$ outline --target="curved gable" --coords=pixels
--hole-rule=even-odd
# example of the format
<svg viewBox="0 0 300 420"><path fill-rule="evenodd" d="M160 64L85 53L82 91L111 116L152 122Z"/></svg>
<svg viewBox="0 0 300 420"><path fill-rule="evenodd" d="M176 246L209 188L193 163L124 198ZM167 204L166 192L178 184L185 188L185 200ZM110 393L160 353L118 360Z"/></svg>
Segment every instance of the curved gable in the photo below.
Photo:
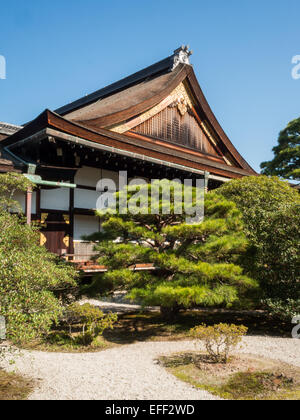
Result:
<svg viewBox="0 0 300 420"><path fill-rule="evenodd" d="M174 143L197 151L206 154L208 158L213 157L230 166L242 169L252 174L257 174L235 148L217 120L204 95L189 60L191 53L187 47L181 47L171 56L145 69L62 108L57 111L58 115L63 115L65 119L94 130L104 129L121 134L125 136L163 141L168 148L168 143Z"/></svg>

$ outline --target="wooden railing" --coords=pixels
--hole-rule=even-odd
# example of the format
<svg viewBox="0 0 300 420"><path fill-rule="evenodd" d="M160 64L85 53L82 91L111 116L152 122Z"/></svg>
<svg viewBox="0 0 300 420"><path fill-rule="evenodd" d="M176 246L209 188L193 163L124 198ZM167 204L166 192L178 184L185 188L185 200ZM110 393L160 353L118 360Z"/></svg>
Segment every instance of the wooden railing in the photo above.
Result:
<svg viewBox="0 0 300 420"><path fill-rule="evenodd" d="M82 256L86 257L87 255L70 254L66 254L61 257L75 266L77 270L86 274L101 273L107 272L107 267L100 265L92 259L96 255L90 255L91 258L88 260L77 260L78 257ZM144 271L155 270L154 264L137 264L130 267L131 270L136 271Z"/></svg>

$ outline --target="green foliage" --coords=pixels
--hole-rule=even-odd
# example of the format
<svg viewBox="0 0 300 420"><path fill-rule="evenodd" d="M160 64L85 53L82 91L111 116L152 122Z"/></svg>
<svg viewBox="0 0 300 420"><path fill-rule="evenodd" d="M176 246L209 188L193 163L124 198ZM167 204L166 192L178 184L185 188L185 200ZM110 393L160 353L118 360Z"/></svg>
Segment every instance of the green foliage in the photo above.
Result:
<svg viewBox="0 0 300 420"><path fill-rule="evenodd" d="M218 192L228 199L234 201L243 214L244 222L244 231L252 246L251 252L247 254L243 262L243 266L252 278L256 278L259 282L262 290L264 302L273 314L277 315L286 313L284 317L288 317L299 307L300 301L300 263L299 259L300 251L300 195L285 182L281 181L277 178L269 178L265 176L251 177L233 181L221 187ZM294 309L291 311L291 300Z"/></svg>
<svg viewBox="0 0 300 420"><path fill-rule="evenodd" d="M238 208L242 210L243 216L247 210L246 216L251 218L249 222L248 221L246 228L250 224L249 234L255 226L255 219L257 211L266 212L274 212L283 207L288 206L294 203L299 205L300 201L299 193L290 187L288 183L280 180L276 177L258 176L250 176L227 183L218 189L218 193L237 204Z"/></svg>
<svg viewBox="0 0 300 420"><path fill-rule="evenodd" d="M215 193L208 193L205 200L205 220L198 223L186 224L186 209L180 214L175 214L175 204L171 205L170 214L162 214L162 209L166 204L161 197L155 206L161 210L155 214L150 214L150 203L138 214L120 214L112 215L102 214L103 221L103 232L93 235L92 239L100 241L96 248L99 253L99 263L108 267L109 271L98 279L106 286L111 285L112 290L128 290L130 299L140 301L145 305L159 305L164 313L175 313L180 309L192 307L196 305L207 306L221 305L227 307L237 300L244 292L256 286L255 282L244 275L239 263L240 256L247 250L247 241L243 233L242 218L234 203L228 201ZM133 271L136 264L153 264L154 271ZM125 198L129 203L133 194L127 191ZM117 194L117 200L124 199L124 192ZM174 191L174 197L182 202L182 191L180 198ZM190 195L196 197L195 190L191 188ZM148 191L152 186L147 185L142 187Z"/></svg>
<svg viewBox="0 0 300 420"><path fill-rule="evenodd" d="M265 302L271 314L275 317L279 319L282 319L290 322L291 320L292 319L300 314L300 299L296 299L298 300L288 298L283 300L284 299L280 299L273 298L269 299L266 299Z"/></svg>
<svg viewBox="0 0 300 420"><path fill-rule="evenodd" d="M212 360L216 363L227 363L229 358L230 353L241 341L243 336L247 334L248 329L244 326L231 325L222 323L217 325L211 326L201 325L196 327L191 330L191 335L197 339L204 342L206 349L210 356Z"/></svg>
<svg viewBox="0 0 300 420"><path fill-rule="evenodd" d="M33 188L32 182L22 175L15 173L8 173L6 174L0 174L0 211L12 211L17 213L21 213L21 208L19 204L15 199L15 194L18 192L26 192L28 189Z"/></svg>
<svg viewBox="0 0 300 420"><path fill-rule="evenodd" d="M300 117L288 124L287 128L280 133L277 146L273 148L274 156L273 160L268 162L261 163L262 173L266 175L277 176L291 180L300 180Z"/></svg>
<svg viewBox="0 0 300 420"><path fill-rule="evenodd" d="M1 268L0 275L0 315L6 316L8 337L14 341L27 341L48 332L53 322L57 321L62 309L62 304L55 295L67 291L76 286L75 277L75 271L68 265L62 262L58 262L55 256L47 252L45 248L38 246L38 232L26 225L16 216L5 213L0 213L0 264Z"/></svg>
<svg viewBox="0 0 300 420"><path fill-rule="evenodd" d="M116 322L117 322L118 318L117 314L110 313L106 315L98 308L88 304L81 305L77 303L75 303L69 306L68 306L63 318L64 321L69 325L70 337L72 337L72 325L77 324L81 324L82 328L82 334L75 339L79 342L84 345L88 345L92 343L97 337L102 336L104 331L107 329L113 329Z"/></svg>
<svg viewBox="0 0 300 420"><path fill-rule="evenodd" d="M6 318L8 338L16 342L25 342L48 332L53 322L57 322L62 311L62 299L58 299L56 296L62 297L76 287L76 275L75 270L64 262L58 261L57 257L47 252L45 248L38 245L39 235L36 228L26 225L22 217L18 215L13 215L4 210L3 205L0 214L0 314ZM1 177L1 184L0 202L7 203L7 194L10 190L11 184L15 182L19 191L23 185L26 189L28 185L22 175L9 175ZM9 197L9 205L10 209L17 207Z"/></svg>

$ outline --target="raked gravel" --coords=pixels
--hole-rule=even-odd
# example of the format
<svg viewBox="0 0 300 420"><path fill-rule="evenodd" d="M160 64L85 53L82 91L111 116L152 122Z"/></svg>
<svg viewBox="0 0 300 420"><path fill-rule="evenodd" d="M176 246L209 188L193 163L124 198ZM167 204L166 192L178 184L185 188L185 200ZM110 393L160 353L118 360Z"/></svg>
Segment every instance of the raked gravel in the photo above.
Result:
<svg viewBox="0 0 300 420"><path fill-rule="evenodd" d="M21 355L15 358L15 364L5 366L10 371L15 370L36 380L36 388L29 398L33 400L153 400L211 400L217 398L204 391L199 390L178 380L155 362L158 356L184 351L192 351L196 349L194 342L187 341L179 342L146 342L119 347L96 353L66 354L23 351ZM254 354L300 366L300 340L290 339L250 336L243 339L243 347L239 352Z"/></svg>

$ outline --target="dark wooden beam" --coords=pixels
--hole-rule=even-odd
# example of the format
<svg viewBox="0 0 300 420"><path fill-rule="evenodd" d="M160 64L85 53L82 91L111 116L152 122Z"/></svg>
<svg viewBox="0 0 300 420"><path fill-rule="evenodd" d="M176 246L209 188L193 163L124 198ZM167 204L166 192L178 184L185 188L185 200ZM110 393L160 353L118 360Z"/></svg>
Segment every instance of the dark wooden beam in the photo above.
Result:
<svg viewBox="0 0 300 420"><path fill-rule="evenodd" d="M70 254L74 254L74 189L70 189L69 195L70 193L69 200L69 209L70 227L70 233L69 252ZM74 183L74 178L73 181Z"/></svg>

